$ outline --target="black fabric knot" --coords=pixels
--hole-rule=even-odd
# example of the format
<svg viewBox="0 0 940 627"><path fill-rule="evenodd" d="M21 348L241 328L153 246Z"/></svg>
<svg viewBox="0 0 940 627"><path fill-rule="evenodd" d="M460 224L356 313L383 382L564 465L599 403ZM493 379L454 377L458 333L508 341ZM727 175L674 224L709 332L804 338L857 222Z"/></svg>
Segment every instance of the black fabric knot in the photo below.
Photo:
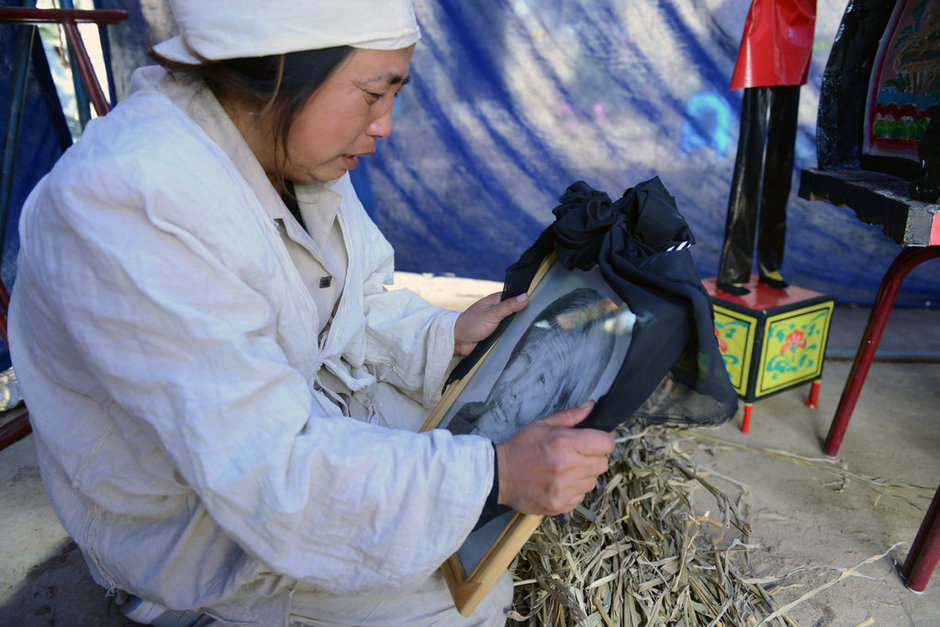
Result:
<svg viewBox="0 0 940 627"><path fill-rule="evenodd" d="M596 265L600 249L604 239L616 218L613 204L607 193L595 190L581 180L568 187L560 199L561 204L552 210L557 219L554 225L554 245L560 261L568 269L576 267L585 271Z"/></svg>
<svg viewBox="0 0 940 627"><path fill-rule="evenodd" d="M657 176L626 190L623 196L613 203L607 193L593 189L582 180L570 185L560 199L561 204L553 209L556 220L553 226L555 251L566 268L590 269L598 262L605 238L611 238L617 243L616 250L638 263L647 257L666 251L683 249L694 244L694 238L675 201Z"/></svg>
<svg viewBox="0 0 940 627"><path fill-rule="evenodd" d="M670 250L682 249L694 244L694 238L686 221L680 213L673 198L657 176L628 190L614 205L616 212L626 218L626 227L635 241L639 250L646 254L653 254Z"/></svg>

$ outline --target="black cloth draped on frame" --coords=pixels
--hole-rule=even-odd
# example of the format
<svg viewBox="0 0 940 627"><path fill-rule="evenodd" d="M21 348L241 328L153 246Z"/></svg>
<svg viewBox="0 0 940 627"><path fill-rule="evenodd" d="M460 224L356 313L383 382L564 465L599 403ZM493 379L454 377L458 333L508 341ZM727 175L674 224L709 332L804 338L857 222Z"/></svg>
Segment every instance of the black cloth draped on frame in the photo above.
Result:
<svg viewBox="0 0 940 627"><path fill-rule="evenodd" d="M611 430L620 425L668 424L674 426L718 424L732 417L737 409L737 397L731 385L715 337L711 303L692 260L690 249L695 239L674 200L657 176L628 189L618 201L580 181L569 186L552 212L557 218L507 272L502 297L509 298L526 291L544 258L553 251L566 269L588 270L596 264L607 283L623 299L637 317L626 358L612 386L582 426ZM461 379L501 333L508 319L487 342L483 343L454 369L450 380Z"/></svg>

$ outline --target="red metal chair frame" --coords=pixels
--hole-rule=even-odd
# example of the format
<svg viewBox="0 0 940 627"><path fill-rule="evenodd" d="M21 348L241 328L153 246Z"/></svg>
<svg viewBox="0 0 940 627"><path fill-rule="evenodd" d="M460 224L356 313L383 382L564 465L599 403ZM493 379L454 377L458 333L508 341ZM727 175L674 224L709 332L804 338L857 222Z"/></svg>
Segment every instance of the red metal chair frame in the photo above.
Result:
<svg viewBox="0 0 940 627"><path fill-rule="evenodd" d="M899 572L909 588L916 592L923 592L927 585L932 574L940 560L940 486L936 492L909 551L904 564L900 567Z"/></svg>
<svg viewBox="0 0 940 627"><path fill-rule="evenodd" d="M940 256L940 245L921 247L906 247L899 253L886 272L883 278L872 308L866 329L861 339L857 353L824 445L826 455L833 457L837 455L854 408L860 394L895 301L903 281L912 269L926 261Z"/></svg>
<svg viewBox="0 0 940 627"><path fill-rule="evenodd" d="M900 252L884 275L854 361L824 445L826 455L835 457L840 447L854 408L860 394L902 282L913 268L926 261L940 256L940 244L923 247L906 247ZM934 570L940 561L940 487L939 487L899 572L909 588L917 593L924 591Z"/></svg>

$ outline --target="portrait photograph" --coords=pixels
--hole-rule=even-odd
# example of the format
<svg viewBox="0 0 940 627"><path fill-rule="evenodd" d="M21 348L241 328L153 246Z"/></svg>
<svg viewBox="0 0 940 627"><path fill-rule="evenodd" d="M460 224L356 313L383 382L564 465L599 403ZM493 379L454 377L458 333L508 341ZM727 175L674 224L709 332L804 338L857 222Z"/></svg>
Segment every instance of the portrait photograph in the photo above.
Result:
<svg viewBox="0 0 940 627"><path fill-rule="evenodd" d="M429 420L436 421L428 428L445 428L456 434L477 434L500 443L529 422L602 397L613 384L630 346L636 316L608 285L596 267L587 271L566 269L560 264L546 260L541 277L530 290L528 305L514 316L498 339L465 378L454 383L458 390L449 390ZM470 589L475 591L494 574L501 571L542 518L509 511L483 524L471 534L448 565L452 587L472 583Z"/></svg>

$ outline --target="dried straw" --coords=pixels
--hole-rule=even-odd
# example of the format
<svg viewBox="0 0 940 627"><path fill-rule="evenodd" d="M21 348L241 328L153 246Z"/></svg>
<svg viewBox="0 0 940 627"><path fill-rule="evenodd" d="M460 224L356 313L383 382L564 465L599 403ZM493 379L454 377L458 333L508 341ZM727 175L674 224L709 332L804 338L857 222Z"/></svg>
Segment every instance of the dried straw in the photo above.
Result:
<svg viewBox="0 0 940 627"><path fill-rule="evenodd" d="M569 516L546 518L521 551L514 565L516 588L511 620L530 625L623 626L657 625L753 625L771 616L767 624L794 624L785 614L775 611L774 602L760 581L750 577L746 554L750 547L739 539L750 531L736 504L695 470L693 460L670 441L670 431L653 427L640 434L617 433L619 443L606 474L598 479L598 488ZM704 488L715 498L721 518L694 515L690 499L693 490Z"/></svg>
<svg viewBox="0 0 940 627"><path fill-rule="evenodd" d="M656 427L637 434L616 432L618 446L611 458L609 471L598 478L598 486L571 515L546 519L522 549L514 564L515 594L510 620L529 625L628 626L651 625L796 625L787 612L826 589L851 577L863 576L859 569L890 554L894 547L851 568L838 568L839 575L778 609L770 591L781 592L781 583L801 569L776 576L758 578L750 575L749 551L756 548L742 541L751 530L737 504L709 480L713 476L747 491L743 484L696 465L687 449L726 448L781 459L830 474L840 488L853 482L873 492L877 498L895 497L920 507L930 500L934 489L852 472L835 459L802 457L782 450L756 447L721 439L697 430L679 431ZM703 488L714 498L720 516L695 515L690 500L693 492Z"/></svg>
<svg viewBox="0 0 940 627"><path fill-rule="evenodd" d="M832 475L836 479L837 491L842 491L849 484L854 482L876 494L875 505L883 496L898 498L917 508L923 508L932 497L936 488L932 486L923 486L906 483L886 478L873 476L850 470L838 459L800 456L783 450L753 446L723 439L695 430L683 432L689 440L698 440L719 449L734 449L754 454L777 458Z"/></svg>

